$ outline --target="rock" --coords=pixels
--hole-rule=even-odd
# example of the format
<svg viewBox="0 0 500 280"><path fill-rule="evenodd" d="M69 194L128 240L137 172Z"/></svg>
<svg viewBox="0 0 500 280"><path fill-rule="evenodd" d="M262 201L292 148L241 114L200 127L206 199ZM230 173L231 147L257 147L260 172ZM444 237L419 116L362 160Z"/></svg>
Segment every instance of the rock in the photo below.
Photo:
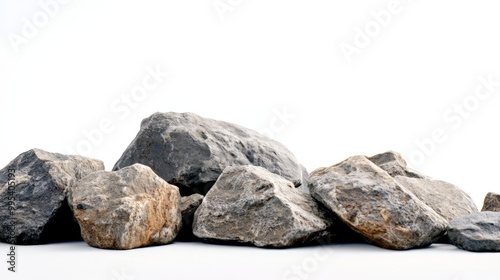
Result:
<svg viewBox="0 0 500 280"><path fill-rule="evenodd" d="M482 211L489 211L500 212L500 194L491 192L487 194L484 200Z"/></svg>
<svg viewBox="0 0 500 280"><path fill-rule="evenodd" d="M379 154L369 158L375 164L387 172L408 190L439 214L445 218L448 222L455 218L473 213L478 211L477 207L469 195L454 185L446 182L433 179L408 168L406 162L401 155L395 152L390 151L385 153Z"/></svg>
<svg viewBox="0 0 500 280"><path fill-rule="evenodd" d="M212 188L207 194L195 214L193 229L194 235L200 238L214 241L232 241L244 243L251 243L259 247L286 247L311 241L327 234L327 229L331 224L327 213L313 200L311 196L295 188L291 182L260 167L248 165L244 166L227 167Z"/></svg>
<svg viewBox="0 0 500 280"><path fill-rule="evenodd" d="M427 205L443 217L449 222L456 218L478 212L477 208L471 197L459 188L449 183L437 180L413 178L397 176L395 179Z"/></svg>
<svg viewBox="0 0 500 280"><path fill-rule="evenodd" d="M484 212L479 212L452 220L448 231L448 235L451 243L459 248L470 251L477 252L500 252L500 212L495 212L488 211Z"/></svg>
<svg viewBox="0 0 500 280"><path fill-rule="evenodd" d="M324 204L345 223L355 231L361 234L368 242L384 248L401 250L428 246L444 234L448 225L447 221L426 205L405 188L385 171L363 156L354 156L336 165L330 167L317 169L309 175L309 186L312 196Z"/></svg>
<svg viewBox="0 0 500 280"><path fill-rule="evenodd" d="M66 200L67 189L79 179L95 171L105 169L102 161L87 158L79 156L73 156L47 152L39 149L33 149L19 155L0 171L0 200L3 205L0 209L0 241L13 244L23 244L28 245L67 240L81 239L78 226L74 220ZM11 201L14 209L8 209L6 201Z"/></svg>
<svg viewBox="0 0 500 280"><path fill-rule="evenodd" d="M182 227L176 239L186 241L195 239L192 230L192 225L194 218L195 212L201 204L204 196L199 194L191 194L193 195L181 197L181 204L180 204L182 219Z"/></svg>
<svg viewBox="0 0 500 280"><path fill-rule="evenodd" d="M135 163L139 163L149 166L161 177L168 182L179 187L181 194L185 196L195 193L205 194L211 187L222 172L226 166L247 165L253 165L260 166L293 182L298 188L302 183L302 167L292 153L283 145L252 130L230 123L204 118L191 113L174 113L156 113L142 121L140 131L115 165L113 170L117 170Z"/></svg>
<svg viewBox="0 0 500 280"><path fill-rule="evenodd" d="M180 195L177 187L169 184L154 173L149 167L139 164L135 164L115 172L101 171L96 172L82 179L69 190L68 200L81 229L82 238L90 245L98 248L119 249L129 249L156 244L166 244L172 242L178 233L181 226Z"/></svg>
<svg viewBox="0 0 500 280"><path fill-rule="evenodd" d="M387 151L389 152L382 153L368 158L368 159L391 175L393 177L399 176L403 176L413 178L419 178L423 179L428 177L408 168L406 162L400 154L392 151Z"/></svg>

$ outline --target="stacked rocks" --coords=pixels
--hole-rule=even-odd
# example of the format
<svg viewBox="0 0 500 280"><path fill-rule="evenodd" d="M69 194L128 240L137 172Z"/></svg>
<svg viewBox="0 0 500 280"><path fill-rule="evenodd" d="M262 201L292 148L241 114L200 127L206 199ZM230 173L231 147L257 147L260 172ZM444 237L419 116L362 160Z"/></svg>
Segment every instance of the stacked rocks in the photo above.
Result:
<svg viewBox="0 0 500 280"><path fill-rule="evenodd" d="M401 250L425 247L447 235L451 243L462 249L473 251L500 251L500 211L500 195L488 193L482 212L478 211L471 198L464 192L452 184L430 178L408 168L405 161L398 153L388 152L372 156L354 156L330 167L318 168L309 174L285 146L254 131L234 124L203 118L191 113L156 113L142 121L140 131L111 170L106 172L101 161L82 157L57 154L34 149L20 155L0 171L0 199L6 201L12 197L16 199L15 207L0 209L0 241L16 244L35 244L68 239L83 238L90 246L112 249L129 249L157 244L166 244L179 240L248 244L260 247L287 247L308 244L318 239L335 236L350 239L360 238L382 248Z"/></svg>

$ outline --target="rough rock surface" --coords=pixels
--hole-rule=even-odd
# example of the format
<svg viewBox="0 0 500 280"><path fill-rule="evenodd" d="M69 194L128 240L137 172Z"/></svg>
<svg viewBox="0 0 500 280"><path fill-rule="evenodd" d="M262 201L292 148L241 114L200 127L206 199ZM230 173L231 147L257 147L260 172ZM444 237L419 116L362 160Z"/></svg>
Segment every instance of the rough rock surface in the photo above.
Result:
<svg viewBox="0 0 500 280"><path fill-rule="evenodd" d="M302 167L291 152L281 144L254 131L237 125L205 118L191 113L156 113L142 121L140 131L115 165L113 170L117 170L135 163L140 163L151 167L157 174L168 182L179 187L181 194L185 196L195 193L205 194L227 166L246 165L260 166L293 182L295 186L301 186L303 178Z"/></svg>
<svg viewBox="0 0 500 280"><path fill-rule="evenodd" d="M406 162L400 154L392 151L387 151L389 152L382 153L368 158L368 159L391 175L393 177L399 176L403 176L413 178L421 178L423 179L428 177L408 168Z"/></svg>
<svg viewBox="0 0 500 280"><path fill-rule="evenodd" d="M253 244L260 247L285 247L310 241L327 234L327 229L331 224L327 212L316 203L311 196L295 188L291 182L260 167L248 165L226 168L213 187L207 194L195 214L193 226L193 232L197 237L210 240L233 241Z"/></svg>
<svg viewBox="0 0 500 280"><path fill-rule="evenodd" d="M397 176L395 179L422 201L443 217L449 222L453 219L473 213L478 211L477 207L470 196L457 187L449 183L437 180L413 178Z"/></svg>
<svg viewBox="0 0 500 280"><path fill-rule="evenodd" d="M500 194L491 192L487 194L484 200L482 211L489 211L500 212Z"/></svg>
<svg viewBox="0 0 500 280"><path fill-rule="evenodd" d="M189 240L196 239L192 232L192 225L194 218L195 212L201 204L204 196L199 194L191 194L193 195L181 197L181 205L180 205L182 217L182 228L177 236L176 240Z"/></svg>
<svg viewBox="0 0 500 280"><path fill-rule="evenodd" d="M398 181L402 185L435 211L446 219L448 222L455 218L473 213L478 211L477 207L469 195L454 185L446 182L433 179L408 168L406 162L399 153L390 151L385 153L379 154L369 158L375 164L387 172Z"/></svg>
<svg viewBox="0 0 500 280"><path fill-rule="evenodd" d="M354 230L362 235L368 242L381 247L391 249L408 249L428 246L444 234L448 225L447 221L413 195L385 171L363 156L354 156L336 165L330 167L317 169L310 174L309 185L312 195L326 206Z"/></svg>
<svg viewBox="0 0 500 280"><path fill-rule="evenodd" d="M495 212L487 211L485 212L479 212L466 216L455 219L450 223L450 227L448 230L448 235L451 243L459 248L470 251L479 252L500 252L500 212Z"/></svg>
<svg viewBox="0 0 500 280"><path fill-rule="evenodd" d="M66 197L67 189L79 179L95 171L105 169L102 161L87 158L79 156L74 156L51 153L38 149L33 149L19 155L0 171L0 201L6 205L0 208L0 241L15 244L35 244L66 240L81 239L78 226L67 204ZM7 208L7 200L11 202L13 209Z"/></svg>
<svg viewBox="0 0 500 280"><path fill-rule="evenodd" d="M168 244L177 236L181 226L180 195L177 187L169 184L154 173L149 167L139 164L135 164L115 172L101 171L96 172L82 179L70 189L68 199L70 205L81 228L82 237L89 245L100 248L119 249L130 249L155 244Z"/></svg>

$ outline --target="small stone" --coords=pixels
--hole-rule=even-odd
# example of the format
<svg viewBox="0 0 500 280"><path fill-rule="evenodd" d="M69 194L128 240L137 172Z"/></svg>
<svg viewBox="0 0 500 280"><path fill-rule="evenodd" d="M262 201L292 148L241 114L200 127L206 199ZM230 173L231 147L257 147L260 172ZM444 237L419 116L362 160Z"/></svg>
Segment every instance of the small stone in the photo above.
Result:
<svg viewBox="0 0 500 280"><path fill-rule="evenodd" d="M293 183L260 167L248 165L242 166L227 167L212 188L207 194L195 214L193 229L194 235L207 240L218 241L229 241L254 244L259 247L285 247L305 243L328 234L327 230L331 223L326 212L313 199L310 195L295 188Z"/></svg>
<svg viewBox="0 0 500 280"><path fill-rule="evenodd" d="M484 200L482 211L487 211L500 212L500 194L491 192L487 194Z"/></svg>
<svg viewBox="0 0 500 280"><path fill-rule="evenodd" d="M182 228L177 236L177 240L187 241L197 239L193 234L192 229L192 225L194 218L195 212L201 204L204 196L199 194L191 194L193 195L181 197L181 204L182 224Z"/></svg>
<svg viewBox="0 0 500 280"><path fill-rule="evenodd" d="M135 164L115 172L101 171L96 172L82 179L69 190L69 203L80 226L83 239L90 245L98 248L119 249L129 249L156 244L166 244L172 242L178 233L181 227L180 194L176 186L169 184L154 173L149 167L139 164Z"/></svg>
<svg viewBox="0 0 500 280"><path fill-rule="evenodd" d="M247 165L260 166L293 182L296 187L300 186L304 181L302 167L292 153L283 145L255 131L233 124L201 117L191 113L172 113L156 113L142 121L140 131L115 165L113 170L117 170L135 163L139 163L149 166L161 177L168 182L179 187L182 196L187 196L194 193L205 194L212 186L226 166Z"/></svg>
<svg viewBox="0 0 500 280"><path fill-rule="evenodd" d="M450 223L450 227L448 230L448 235L451 243L459 248L470 251L477 252L500 252L500 212L495 212L487 211L485 212L479 212L466 216L455 219Z"/></svg>
<svg viewBox="0 0 500 280"><path fill-rule="evenodd" d="M19 155L0 171L0 202L12 201L11 209L1 206L0 211L0 241L8 243L28 245L69 240L81 240L80 229L74 219L66 199L66 192L77 180L95 171L104 169L103 161L77 156L46 152L40 149L32 149Z"/></svg>
<svg viewBox="0 0 500 280"><path fill-rule="evenodd" d="M391 175L393 177L399 176L403 176L413 178L419 178L424 179L428 177L408 168L406 162L400 154L392 151L387 151L389 152L382 153L368 158L368 159Z"/></svg>
<svg viewBox="0 0 500 280"><path fill-rule="evenodd" d="M330 167L317 169L310 174L309 181L309 186L312 196L321 202L352 229L362 235L368 242L384 248L401 250L428 246L444 234L448 225L447 221L405 188L385 171L363 156L354 156L336 165Z"/></svg>

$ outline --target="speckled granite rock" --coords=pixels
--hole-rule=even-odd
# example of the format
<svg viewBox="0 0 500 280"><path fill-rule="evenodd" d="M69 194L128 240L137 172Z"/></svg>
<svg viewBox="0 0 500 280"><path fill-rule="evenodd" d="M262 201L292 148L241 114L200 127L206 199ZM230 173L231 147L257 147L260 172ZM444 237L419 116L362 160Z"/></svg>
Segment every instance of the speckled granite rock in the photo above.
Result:
<svg viewBox="0 0 500 280"><path fill-rule="evenodd" d="M484 200L482 211L487 211L500 212L500 194L491 192L487 194Z"/></svg>

